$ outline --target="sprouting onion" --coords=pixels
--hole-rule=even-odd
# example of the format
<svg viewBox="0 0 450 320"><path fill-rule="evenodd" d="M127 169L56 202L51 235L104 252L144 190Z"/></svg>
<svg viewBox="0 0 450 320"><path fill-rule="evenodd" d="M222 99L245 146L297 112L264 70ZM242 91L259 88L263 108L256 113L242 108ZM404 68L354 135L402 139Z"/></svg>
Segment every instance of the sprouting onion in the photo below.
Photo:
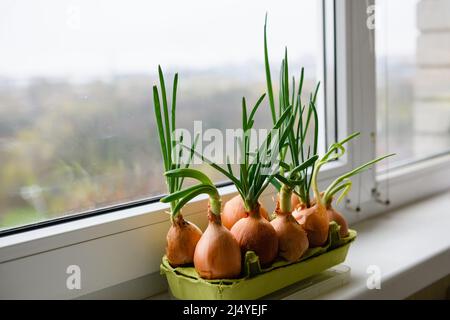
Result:
<svg viewBox="0 0 450 320"><path fill-rule="evenodd" d="M342 192L338 198L338 202L342 200L348 193L352 187L351 177L364 171L376 163L394 155L394 154L386 155L373 160L366 163L335 179L323 193L319 192L318 184L317 180L320 169L323 165L331 161L338 159L346 153L345 144L359 135L359 133L354 133L345 139L330 146L328 152L321 158L317 160L312 176L312 187L315 199L314 206L307 208L299 208L294 212L294 216L304 228L308 235L310 246L321 246L326 242L328 235L329 221L335 221L341 226L340 235L344 237L348 234L348 226L343 216L334 210L331 205L334 196L340 192Z"/></svg>
<svg viewBox="0 0 450 320"><path fill-rule="evenodd" d="M231 200L226 201L222 213L222 223L226 228L230 230L236 222L243 218L247 216L245 207L244 202L240 194L238 194L230 199ZM267 211L264 207L260 205L259 209L260 211L260 215L265 219L269 221L269 215Z"/></svg>
<svg viewBox="0 0 450 320"><path fill-rule="evenodd" d="M167 202L178 201L175 206L175 210L188 202L200 194L209 194L208 216L209 222L208 226L197 244L194 255L194 265L197 272L202 278L211 279L230 279L239 276L241 272L241 253L239 244L230 231L223 226L221 222L221 199L216 187L210 179L200 171L192 169L181 168L166 172L165 175L169 178L192 178L198 180L200 183L191 187L173 193L162 199L161 202Z"/></svg>
<svg viewBox="0 0 450 320"><path fill-rule="evenodd" d="M267 34L267 14L264 29L264 51L265 67L267 90L269 98L269 102L273 123L276 123L282 113L286 110L291 110L292 116L295 120L295 124L288 129L288 141L282 148L280 154L283 167L282 173L286 171L286 178L290 180L295 180L299 182L293 188L287 183L286 179L280 179L280 175L271 182L279 192L280 210L283 212L291 212L300 204L298 198L299 196L303 206L307 207L311 207L310 193L312 178L312 174L317 157L318 149L318 114L315 106L320 85L320 81L316 86L314 92L310 94L308 103L305 106L302 101L302 95L304 79L304 69L301 70L298 86L296 87L295 77L292 77L292 82L290 82L288 56L286 47L280 70L279 97L278 111L276 109L273 91L268 49ZM311 144L307 144L307 135L311 124L314 128L314 133ZM302 166L307 161L310 165Z"/></svg>
<svg viewBox="0 0 450 320"><path fill-rule="evenodd" d="M239 175L235 175L230 164L229 159L227 159L227 169L223 168L196 152L203 160L225 176L233 183L244 202L245 217L236 222L231 229L231 233L235 236L241 248L243 255L248 251L254 251L258 256L262 265L266 265L271 263L276 258L278 250L278 241L276 233L272 225L265 219L261 217L259 199L264 190L266 189L275 175L279 173L279 167L277 166L268 168L264 162L269 156L272 159L278 159L279 153L279 146L283 145L287 138L288 130L282 131L281 126L289 128L293 123L293 119L289 119L290 110L286 110L275 124L273 128L268 134L264 142L257 148L255 152L250 152L251 140L250 130L254 127L254 116L265 96L263 94L248 114L245 97L242 101L242 120L243 136L240 140L242 154L242 158L239 167ZM274 146L273 141L277 141Z"/></svg>
<svg viewBox="0 0 450 320"><path fill-rule="evenodd" d="M310 166L316 161L318 157L314 156L289 172L284 174L276 174L275 176L282 184L279 194L279 199L275 208L276 218L271 221L271 222L277 234L279 246L279 255L286 260L292 262L299 260L309 247L309 242L305 231L292 215L292 194L295 187L302 184L305 177L298 177L298 173ZM297 177L298 181L293 177Z"/></svg>
<svg viewBox="0 0 450 320"><path fill-rule="evenodd" d="M304 69L302 68L297 88L295 82L295 77L292 78L292 84L290 83L287 47L282 61L280 74L278 110L276 110L272 85L267 39L267 14L264 29L264 54L267 89L269 97L269 102L273 123L276 123L283 112L290 110L292 118L296 121L295 125L283 128L288 132L288 141L282 148L280 154L282 170L271 182L278 189L278 198L275 212L277 217L271 222L277 233L279 245L279 255L285 259L292 262L298 260L309 247L308 237L305 231L292 215L292 211L299 205L299 197L304 205L309 206L311 181L315 163L318 158L317 153L318 118L315 106L319 85L315 88L315 93L310 95L308 108L302 104L302 93L304 77ZM314 119L314 137L312 151L310 146L306 148L306 139L311 119ZM288 159L288 150L290 154Z"/></svg>
<svg viewBox="0 0 450 320"><path fill-rule="evenodd" d="M153 93L154 109L164 167L165 171L181 168L181 158L183 155L183 149L180 149L178 156L175 153L176 143L174 139L174 132L176 128L176 96L178 81L178 74L175 74L173 84L172 101L170 113L168 103L165 84L164 77L161 67L159 65L158 72L161 94L161 98L157 85L153 86ZM171 213L171 226L167 234L167 240L166 255L171 266L178 266L192 263L194 255L195 248L202 234L201 230L193 224L185 220L181 214L181 207L176 200L170 201ZM178 191L182 188L183 181L183 177L166 177L166 183L170 194ZM192 152L184 168L188 168L193 156ZM180 136L180 144L184 138ZM162 99L162 111L161 108L161 101Z"/></svg>

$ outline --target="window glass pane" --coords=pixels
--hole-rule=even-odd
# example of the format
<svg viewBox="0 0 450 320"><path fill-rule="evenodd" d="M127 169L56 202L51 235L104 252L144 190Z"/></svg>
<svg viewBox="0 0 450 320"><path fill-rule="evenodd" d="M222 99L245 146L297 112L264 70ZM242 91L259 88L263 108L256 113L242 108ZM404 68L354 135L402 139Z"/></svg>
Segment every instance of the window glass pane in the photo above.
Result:
<svg viewBox="0 0 450 320"><path fill-rule="evenodd" d="M166 1L32 0L1 0L0 8L0 229L82 212L159 195L165 192L161 159L154 121L151 89L156 80L155 73L158 63L162 65L169 80L177 70L180 74L178 98L178 126L192 130L194 120L203 120L203 128L234 128L240 124L240 101L244 94L252 104L265 90L263 55L263 28L265 12L269 12L269 38L274 80L286 45L289 49L291 69L298 77L301 65L306 68L305 93L309 94L318 78L321 60L321 14L317 2L308 0L272 1ZM259 127L270 127L269 109L266 104L256 118ZM207 168L217 182L224 178Z"/></svg>
<svg viewBox="0 0 450 320"><path fill-rule="evenodd" d="M391 160L391 165L395 166L423 159L450 151L450 2L439 0L399 0L393 1L377 0L376 13L376 32L378 123L378 154L396 152L397 156ZM385 168L385 163L380 165L380 169Z"/></svg>

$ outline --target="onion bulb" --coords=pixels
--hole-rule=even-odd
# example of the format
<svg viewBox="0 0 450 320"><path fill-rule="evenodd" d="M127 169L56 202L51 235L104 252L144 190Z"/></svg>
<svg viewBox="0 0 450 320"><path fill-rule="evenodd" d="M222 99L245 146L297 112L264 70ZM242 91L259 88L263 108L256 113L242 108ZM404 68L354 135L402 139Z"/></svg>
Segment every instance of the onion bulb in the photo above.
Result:
<svg viewBox="0 0 450 320"><path fill-rule="evenodd" d="M186 204L200 194L208 194L209 198L208 215L209 223L207 228L195 246L191 246L193 258L194 266L200 277L207 279L227 279L234 278L240 275L241 271L241 255L240 246L229 230L222 226L221 221L221 209L222 205L219 193L216 187L209 177L200 171L190 168L180 168L168 171L164 174L171 178L190 178L198 180L201 183L173 193L161 199L162 202L169 202L174 201L175 205L172 211L177 212Z"/></svg>
<svg viewBox="0 0 450 320"><path fill-rule="evenodd" d="M241 219L235 223L231 229L231 232L238 242L240 246L243 256L248 251L254 251L259 258L261 265L266 266L273 262L277 256L278 252L278 239L277 234L272 224L262 217L260 213L260 206L257 204L253 211L247 214L247 217Z"/></svg>
<svg viewBox="0 0 450 320"><path fill-rule="evenodd" d="M329 220L326 208L322 204L320 201L313 206L309 208L304 208L298 207L293 213L293 215L306 232L308 237L310 247L316 247L323 246L326 242L328 238L329 226Z"/></svg>
<svg viewBox="0 0 450 320"><path fill-rule="evenodd" d="M293 193L291 197L291 208L295 210L297 207L301 205L301 202L299 197L294 193Z"/></svg>
<svg viewBox="0 0 450 320"><path fill-rule="evenodd" d="M317 176L320 168L323 163L320 158L318 159L313 170L311 180L311 184L315 198L309 207L305 204L301 204L293 213L293 215L306 232L307 234L310 247L320 247L326 244L329 233L329 220L326 207L323 201L323 195L319 191L317 181Z"/></svg>
<svg viewBox="0 0 450 320"><path fill-rule="evenodd" d="M231 230L235 223L241 219L247 217L247 215L242 197L239 195L237 195L225 203L221 217L222 223L227 229ZM264 219L269 220L268 213L260 204L259 208L260 214Z"/></svg>
<svg viewBox="0 0 450 320"><path fill-rule="evenodd" d="M291 213L284 213L279 209L279 205L277 203L276 214L276 218L270 222L275 229L278 239L279 256L290 262L298 261L309 247L309 243L307 235L303 228L294 218Z"/></svg>
<svg viewBox="0 0 450 320"><path fill-rule="evenodd" d="M349 235L348 226L346 219L344 218L342 214L337 211L330 205L327 208L327 212L329 220L331 223L333 221L337 223L340 227L339 231L340 237L344 238L348 236Z"/></svg>
<svg viewBox="0 0 450 320"><path fill-rule="evenodd" d="M167 258L171 266L175 267L190 264L194 261L194 254L196 246L202 235L202 231L195 225L187 221L179 214L173 222L167 234L166 239L167 240L166 253Z"/></svg>
<svg viewBox="0 0 450 320"><path fill-rule="evenodd" d="M220 215L216 215L209 211L208 216L209 222L208 226L197 245L194 256L194 265L197 272L202 278L209 279L231 279L239 276L241 272L241 253L239 245L237 241L228 229L222 225Z"/></svg>

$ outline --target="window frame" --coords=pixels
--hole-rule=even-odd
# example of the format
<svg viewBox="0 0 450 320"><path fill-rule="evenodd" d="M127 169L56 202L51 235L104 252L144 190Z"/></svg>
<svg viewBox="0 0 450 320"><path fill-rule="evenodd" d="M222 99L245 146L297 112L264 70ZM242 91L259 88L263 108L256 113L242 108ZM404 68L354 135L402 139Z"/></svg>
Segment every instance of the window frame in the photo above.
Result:
<svg viewBox="0 0 450 320"><path fill-rule="evenodd" d="M121 209L110 209L108 213L93 215L23 232L13 233L0 238L0 298L79 298L119 286L123 289L112 289L107 297L124 298L131 292L135 292L135 297L145 298L166 289L166 282L158 275L161 256L164 252L166 233L169 227L168 205L157 202L152 202ZM350 155L332 163L322 172L319 183L322 187L330 183L334 178L358 164L372 159L375 155L376 103L375 60L373 31L366 29L367 9L374 1L346 0L323 0L323 10L326 21L332 15L334 55L330 57L325 50L324 56L328 69L332 65L333 74L324 81L334 80L336 87L325 94L327 105L333 105L336 116L335 130L338 140L355 131L361 131L360 140L349 144ZM374 169L354 180L354 190L365 190L363 195L354 192L348 197L349 201L342 210L350 223L387 211L386 205L381 203L389 191L391 196L391 209L410 201L450 188L450 156L444 156L377 176ZM208 221L204 212L207 196L199 196L184 209L184 215L203 229ZM80 265L82 274L82 290L68 290L65 286L67 265ZM225 202L237 193L234 186L224 185L219 190ZM275 194L273 190L267 190L260 200L269 208ZM330 25L324 24L325 35L330 35ZM428 188L418 196L419 187ZM410 182L421 180L421 186ZM140 279L141 285L136 285L136 279Z"/></svg>

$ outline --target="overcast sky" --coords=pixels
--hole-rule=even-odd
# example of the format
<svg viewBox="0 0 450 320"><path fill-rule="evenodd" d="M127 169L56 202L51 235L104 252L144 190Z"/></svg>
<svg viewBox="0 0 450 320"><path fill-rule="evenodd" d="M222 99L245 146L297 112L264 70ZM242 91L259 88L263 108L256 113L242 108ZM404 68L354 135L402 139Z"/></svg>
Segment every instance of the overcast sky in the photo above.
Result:
<svg viewBox="0 0 450 320"><path fill-rule="evenodd" d="M204 68L247 63L245 62L263 63L263 27L265 11L269 13L269 35L271 58L277 62L282 56L284 45L288 46L291 60L299 59L305 56L319 57L319 19L318 0L286 0L282 1L264 0L253 1L233 0L222 1L202 0L179 1L115 0L0 0L0 76L18 77L60 75L90 76L124 72L140 72L154 69L158 63L172 68ZM396 0L389 3L390 9L402 23L392 29L389 51L398 54L410 54L414 48L415 36L404 35L414 24L414 8L410 4L418 0Z"/></svg>

